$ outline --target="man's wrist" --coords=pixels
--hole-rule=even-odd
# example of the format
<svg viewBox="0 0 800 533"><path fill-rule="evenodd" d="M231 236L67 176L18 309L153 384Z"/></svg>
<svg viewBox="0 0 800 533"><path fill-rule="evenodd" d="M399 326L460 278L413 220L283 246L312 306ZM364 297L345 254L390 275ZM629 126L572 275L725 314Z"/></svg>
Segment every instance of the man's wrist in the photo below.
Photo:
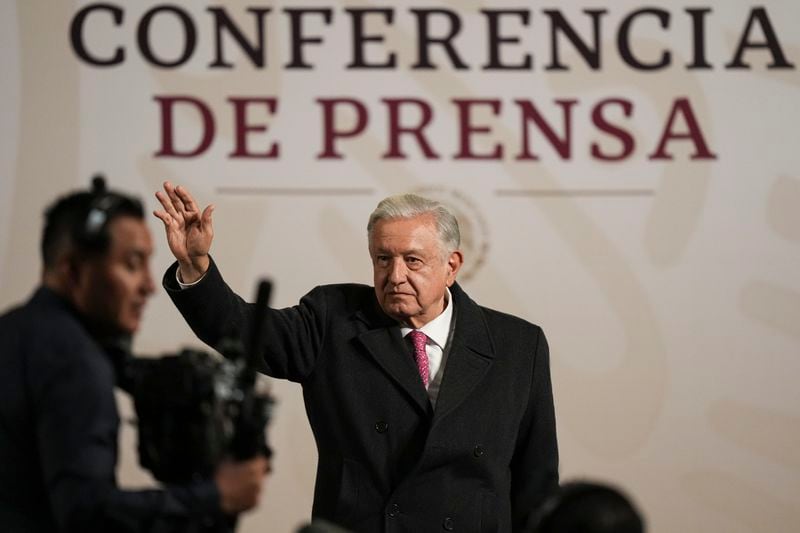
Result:
<svg viewBox="0 0 800 533"><path fill-rule="evenodd" d="M191 261L180 261L177 274L180 282L187 285L193 284L202 279L208 270L210 265L209 257L207 255L202 257L196 258Z"/></svg>

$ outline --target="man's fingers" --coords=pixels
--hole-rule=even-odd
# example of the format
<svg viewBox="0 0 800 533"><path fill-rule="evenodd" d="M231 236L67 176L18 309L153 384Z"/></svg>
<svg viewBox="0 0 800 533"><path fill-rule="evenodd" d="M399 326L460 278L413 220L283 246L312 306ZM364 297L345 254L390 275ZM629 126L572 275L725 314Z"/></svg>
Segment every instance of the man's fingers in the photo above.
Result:
<svg viewBox="0 0 800 533"><path fill-rule="evenodd" d="M158 210L154 210L153 215L160 219L164 223L165 227L169 227L173 220L173 218L164 211Z"/></svg>
<svg viewBox="0 0 800 533"><path fill-rule="evenodd" d="M202 214L201 220L203 225L211 225L212 221L212 215L214 208L213 204L209 204L204 210Z"/></svg>
<svg viewBox="0 0 800 533"><path fill-rule="evenodd" d="M174 206L172 202L169 198L165 193L161 191L156 191L156 197L163 207L166 213L177 220L182 220L179 215ZM165 188L166 190L166 183Z"/></svg>
<svg viewBox="0 0 800 533"><path fill-rule="evenodd" d="M188 212L183 202L179 197L171 183L167 181L168 182L164 182L164 188L173 207L176 212L184 215Z"/></svg>
<svg viewBox="0 0 800 533"><path fill-rule="evenodd" d="M175 191L177 195L180 199L184 207L187 212L198 212L200 211L191 194L185 188L180 186L176 186Z"/></svg>

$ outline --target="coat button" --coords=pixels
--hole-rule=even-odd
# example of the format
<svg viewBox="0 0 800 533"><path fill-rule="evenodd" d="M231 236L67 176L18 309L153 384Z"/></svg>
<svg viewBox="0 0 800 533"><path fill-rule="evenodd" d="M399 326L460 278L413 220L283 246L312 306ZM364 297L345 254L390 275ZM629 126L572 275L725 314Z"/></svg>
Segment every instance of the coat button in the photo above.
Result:
<svg viewBox="0 0 800 533"><path fill-rule="evenodd" d="M394 503L389 506L389 507L387 511L387 517L390 518L395 518L400 512L400 508L398 504Z"/></svg>
<svg viewBox="0 0 800 533"><path fill-rule="evenodd" d="M379 433L383 433L387 432L389 426L387 422L383 421L377 421L375 425L375 430Z"/></svg>
<svg viewBox="0 0 800 533"><path fill-rule="evenodd" d="M483 447L479 445L476 445L473 451L474 456L476 457L480 457L484 455L485 451Z"/></svg>
<svg viewBox="0 0 800 533"><path fill-rule="evenodd" d="M449 531L453 531L454 527L454 522L452 518L448 517L446 517L443 521L442 526L444 530Z"/></svg>

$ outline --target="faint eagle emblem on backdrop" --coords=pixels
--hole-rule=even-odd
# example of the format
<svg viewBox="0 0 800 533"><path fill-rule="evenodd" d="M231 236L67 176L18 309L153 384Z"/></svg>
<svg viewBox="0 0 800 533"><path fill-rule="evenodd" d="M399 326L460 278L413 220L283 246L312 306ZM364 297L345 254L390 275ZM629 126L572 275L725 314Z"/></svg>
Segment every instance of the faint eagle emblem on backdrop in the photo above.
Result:
<svg viewBox="0 0 800 533"><path fill-rule="evenodd" d="M485 263L488 256L489 247L488 228L485 218L474 201L462 192L458 190L440 187L422 187L413 191L421 195L441 202L449 207L458 219L461 236L461 249L464 255L464 263L459 274L459 279L464 282L472 279Z"/></svg>

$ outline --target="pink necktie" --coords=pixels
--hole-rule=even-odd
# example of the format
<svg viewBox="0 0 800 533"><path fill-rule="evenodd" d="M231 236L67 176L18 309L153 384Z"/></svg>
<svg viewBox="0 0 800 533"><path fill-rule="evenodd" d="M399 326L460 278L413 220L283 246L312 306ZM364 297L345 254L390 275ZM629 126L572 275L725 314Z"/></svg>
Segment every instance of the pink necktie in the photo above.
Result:
<svg viewBox="0 0 800 533"><path fill-rule="evenodd" d="M411 339L414 349L414 354L420 376L426 389L427 389L429 382L429 363L426 351L426 345L428 337L422 332L418 330L413 330L407 334Z"/></svg>

